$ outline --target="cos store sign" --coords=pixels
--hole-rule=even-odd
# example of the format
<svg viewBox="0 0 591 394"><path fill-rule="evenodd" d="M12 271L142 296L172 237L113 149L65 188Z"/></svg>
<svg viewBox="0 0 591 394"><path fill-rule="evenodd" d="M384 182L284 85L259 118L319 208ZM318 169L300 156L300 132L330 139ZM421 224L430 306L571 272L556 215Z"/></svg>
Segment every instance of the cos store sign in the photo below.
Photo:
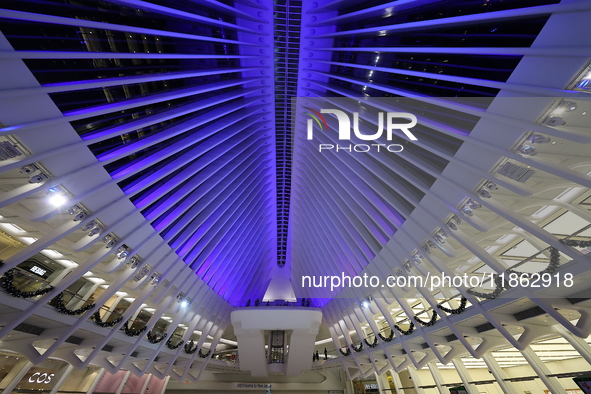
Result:
<svg viewBox="0 0 591 394"><path fill-rule="evenodd" d="M28 380L29 383L33 383L46 384L50 383L52 379L55 375L54 373L49 373L51 374L45 373L36 372L30 376Z"/></svg>

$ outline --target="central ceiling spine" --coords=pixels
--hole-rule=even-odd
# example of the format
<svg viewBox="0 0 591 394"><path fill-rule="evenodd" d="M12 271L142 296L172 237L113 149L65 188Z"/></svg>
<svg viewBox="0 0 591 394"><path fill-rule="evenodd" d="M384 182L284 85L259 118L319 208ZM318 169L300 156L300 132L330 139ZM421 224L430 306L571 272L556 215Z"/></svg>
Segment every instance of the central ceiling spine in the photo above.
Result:
<svg viewBox="0 0 591 394"><path fill-rule="evenodd" d="M274 36L275 96L276 150L277 186L277 263L279 267L285 266L288 261L288 241L291 188L292 154L293 135L291 130L292 124L291 99L296 96L298 87L301 19L302 15L302 1L286 0L277 0L274 5Z"/></svg>

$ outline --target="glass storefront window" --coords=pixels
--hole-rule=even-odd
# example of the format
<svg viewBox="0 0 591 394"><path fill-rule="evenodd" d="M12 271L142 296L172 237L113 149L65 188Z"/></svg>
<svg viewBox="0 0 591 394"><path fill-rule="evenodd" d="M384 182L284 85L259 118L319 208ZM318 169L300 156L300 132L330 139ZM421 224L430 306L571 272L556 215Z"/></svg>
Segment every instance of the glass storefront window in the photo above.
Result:
<svg viewBox="0 0 591 394"><path fill-rule="evenodd" d="M11 379L8 376L12 370L16 367L23 358L23 357L12 353L0 352L0 391L4 390Z"/></svg>
<svg viewBox="0 0 591 394"><path fill-rule="evenodd" d="M61 376L66 370L69 364L63 361L50 359L48 359L39 364L32 366L12 391L11 394L22 393L42 393L51 391L59 380Z"/></svg>
<svg viewBox="0 0 591 394"><path fill-rule="evenodd" d="M97 376L100 371L100 367L96 366L89 366L81 370L73 369L63 383L59 389L58 394L63 393L63 394L70 393L86 393L90 387L97 377Z"/></svg>
<svg viewBox="0 0 591 394"><path fill-rule="evenodd" d="M163 319L159 319L157 323L153 326L152 333L166 333L168 328L170 324L169 322ZM140 316L143 312L143 310L141 314L140 312ZM139 320L139 315L138 318ZM136 322L138 321L137 319Z"/></svg>
<svg viewBox="0 0 591 394"><path fill-rule="evenodd" d="M138 315L134 321L131 327L131 329L135 330L140 328L145 327L149 320L152 316L152 314L144 310L142 310ZM163 333L165 332L166 326L162 327L163 326L158 324L161 322L157 322L152 331L152 333L160 332Z"/></svg>
<svg viewBox="0 0 591 394"><path fill-rule="evenodd" d="M21 263L15 268L13 276L13 285L19 290L27 292L35 291L47 287L53 278L54 278L65 269L57 263L37 253L37 255Z"/></svg>

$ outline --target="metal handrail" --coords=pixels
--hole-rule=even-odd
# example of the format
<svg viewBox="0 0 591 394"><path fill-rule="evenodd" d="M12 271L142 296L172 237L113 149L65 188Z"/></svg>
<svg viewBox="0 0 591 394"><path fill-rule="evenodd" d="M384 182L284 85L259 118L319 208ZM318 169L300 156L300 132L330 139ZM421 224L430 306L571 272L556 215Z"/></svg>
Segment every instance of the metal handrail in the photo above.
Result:
<svg viewBox="0 0 591 394"><path fill-rule="evenodd" d="M297 298L297 301L293 302L282 300L268 301L270 302L259 300L259 305L255 305L256 300L251 299L238 301L233 304L234 307L290 307L307 307L318 308L320 307L317 302L312 299L308 298ZM310 305L308 306L306 302L303 302L303 300L310 300Z"/></svg>

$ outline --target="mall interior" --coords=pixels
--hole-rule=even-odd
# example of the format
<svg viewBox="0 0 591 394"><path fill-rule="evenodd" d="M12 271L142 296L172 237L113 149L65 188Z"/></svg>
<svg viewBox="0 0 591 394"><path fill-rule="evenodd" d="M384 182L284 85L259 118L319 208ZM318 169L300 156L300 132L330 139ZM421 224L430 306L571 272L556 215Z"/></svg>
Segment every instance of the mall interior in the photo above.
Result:
<svg viewBox="0 0 591 394"><path fill-rule="evenodd" d="M1 0L0 9L0 394L220 394L244 392L300 394L591 394L591 0Z"/></svg>

